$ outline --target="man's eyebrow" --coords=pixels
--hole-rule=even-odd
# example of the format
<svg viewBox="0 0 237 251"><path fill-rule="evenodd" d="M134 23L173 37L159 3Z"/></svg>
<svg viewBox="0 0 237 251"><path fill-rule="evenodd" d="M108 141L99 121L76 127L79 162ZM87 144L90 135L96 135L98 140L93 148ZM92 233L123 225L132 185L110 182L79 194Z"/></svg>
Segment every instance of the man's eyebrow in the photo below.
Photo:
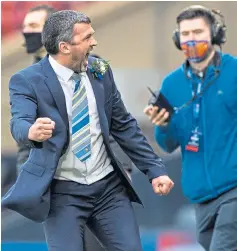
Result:
<svg viewBox="0 0 237 251"><path fill-rule="evenodd" d="M191 31L189 30L182 30L184 31L180 31L180 33L189 33Z"/></svg>
<svg viewBox="0 0 237 251"><path fill-rule="evenodd" d="M40 25L36 22L31 22L27 24L23 24L23 28L24 27L27 25L31 25L29 26L36 25Z"/></svg>
<svg viewBox="0 0 237 251"><path fill-rule="evenodd" d="M85 35L83 39L86 39L92 36L95 32L94 30L93 32L91 32Z"/></svg>

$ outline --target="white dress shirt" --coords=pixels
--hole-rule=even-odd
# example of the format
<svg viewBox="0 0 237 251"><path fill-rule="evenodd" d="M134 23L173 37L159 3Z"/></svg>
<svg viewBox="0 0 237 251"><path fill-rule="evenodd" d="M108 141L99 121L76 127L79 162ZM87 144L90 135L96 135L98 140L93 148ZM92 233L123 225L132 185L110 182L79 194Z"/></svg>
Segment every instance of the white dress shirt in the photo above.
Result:
<svg viewBox="0 0 237 251"><path fill-rule="evenodd" d="M91 184L103 178L108 174L114 170L111 164L111 160L108 155L103 141L95 97L90 81L86 73L83 73L83 77L85 77L85 87L87 95L89 111L90 121L91 145L91 157L84 162L82 162L76 157L72 151L71 146L71 136L70 140L69 146L65 154L60 158L56 173L54 178L57 179L74 181L83 184ZM49 55L49 61L52 67L55 72L63 90L65 97L68 117L70 130L70 135L71 135L72 119L72 104L73 92L75 85L75 81L71 78L74 72L70 69L65 67L60 64Z"/></svg>

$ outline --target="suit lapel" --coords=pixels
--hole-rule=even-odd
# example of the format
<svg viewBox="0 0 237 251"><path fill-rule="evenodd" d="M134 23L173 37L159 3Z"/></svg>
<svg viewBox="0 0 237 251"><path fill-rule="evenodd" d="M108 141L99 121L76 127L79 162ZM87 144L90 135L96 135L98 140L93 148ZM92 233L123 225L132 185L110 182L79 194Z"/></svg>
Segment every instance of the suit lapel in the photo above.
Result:
<svg viewBox="0 0 237 251"><path fill-rule="evenodd" d="M49 89L54 99L60 114L67 128L69 128L68 117L66 106L65 96L62 88L60 82L59 82L57 77L49 62L48 57L47 55L43 60L42 63L43 68L46 78L45 82Z"/></svg>

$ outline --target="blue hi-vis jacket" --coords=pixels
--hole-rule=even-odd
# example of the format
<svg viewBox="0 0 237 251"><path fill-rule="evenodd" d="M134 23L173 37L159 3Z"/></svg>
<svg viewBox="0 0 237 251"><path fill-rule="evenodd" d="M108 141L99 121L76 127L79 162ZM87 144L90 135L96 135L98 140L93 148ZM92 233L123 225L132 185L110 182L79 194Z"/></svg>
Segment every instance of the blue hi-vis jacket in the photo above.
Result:
<svg viewBox="0 0 237 251"><path fill-rule="evenodd" d="M172 152L179 146L181 147L182 157L182 185L184 194L191 202L200 203L215 198L219 195L237 186L237 58L227 54L218 53L219 57L219 65L209 65L206 71L202 87L203 88L216 77L217 77L209 87L204 92L200 101L200 114L198 122L201 133L199 151L195 152L184 150L190 139L191 134L193 127L193 107L195 102L187 106L172 116L170 123L165 127L155 127L155 137L158 144L167 152ZM195 85L201 80L190 70L190 78L185 73L186 64L183 65L171 73L165 78L162 84L161 91L167 98L172 106L179 107L192 98L192 91Z"/></svg>

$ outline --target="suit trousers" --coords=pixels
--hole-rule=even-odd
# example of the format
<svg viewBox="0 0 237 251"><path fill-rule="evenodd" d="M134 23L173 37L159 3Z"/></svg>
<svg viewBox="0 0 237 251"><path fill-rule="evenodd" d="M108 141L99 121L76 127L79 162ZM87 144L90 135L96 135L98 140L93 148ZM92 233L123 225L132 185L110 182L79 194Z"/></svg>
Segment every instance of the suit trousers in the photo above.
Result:
<svg viewBox="0 0 237 251"><path fill-rule="evenodd" d="M81 184L71 181L53 180L51 187L51 206L48 218L43 224L47 243L49 251L83 251L83 241L85 228L86 224L106 250L111 251L142 251L141 243L139 233L139 229L135 217L134 211L125 186L123 185L116 172L114 171L101 180L89 185Z"/></svg>

